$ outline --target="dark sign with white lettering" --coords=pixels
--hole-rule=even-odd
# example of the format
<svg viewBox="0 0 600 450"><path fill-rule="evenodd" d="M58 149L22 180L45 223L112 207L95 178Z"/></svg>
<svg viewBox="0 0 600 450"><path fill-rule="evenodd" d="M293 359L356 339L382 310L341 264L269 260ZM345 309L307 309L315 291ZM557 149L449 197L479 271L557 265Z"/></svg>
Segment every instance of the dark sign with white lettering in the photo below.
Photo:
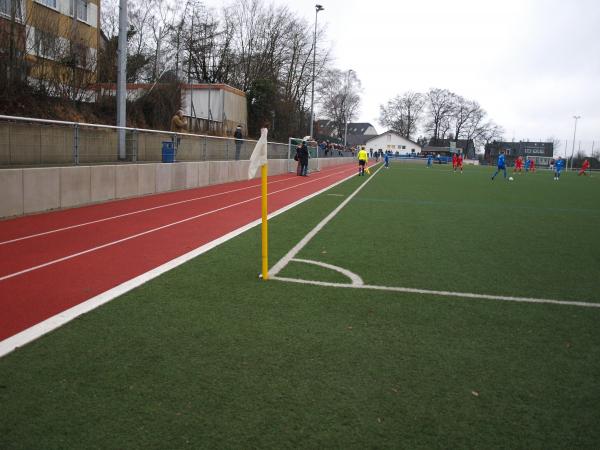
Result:
<svg viewBox="0 0 600 450"><path fill-rule="evenodd" d="M525 147L524 152L526 154L535 154L544 155L545 153L544 147L537 147L539 146L534 147L528 146L529 147Z"/></svg>

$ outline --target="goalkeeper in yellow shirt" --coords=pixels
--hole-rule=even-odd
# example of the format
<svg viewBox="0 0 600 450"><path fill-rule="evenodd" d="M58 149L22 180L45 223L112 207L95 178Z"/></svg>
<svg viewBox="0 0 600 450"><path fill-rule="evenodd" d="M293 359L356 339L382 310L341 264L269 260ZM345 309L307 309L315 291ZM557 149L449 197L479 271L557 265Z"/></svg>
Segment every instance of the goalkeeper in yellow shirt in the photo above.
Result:
<svg viewBox="0 0 600 450"><path fill-rule="evenodd" d="M358 176L364 176L365 174L365 169L368 159L368 154L364 147L363 147L359 150L358 154L359 172Z"/></svg>

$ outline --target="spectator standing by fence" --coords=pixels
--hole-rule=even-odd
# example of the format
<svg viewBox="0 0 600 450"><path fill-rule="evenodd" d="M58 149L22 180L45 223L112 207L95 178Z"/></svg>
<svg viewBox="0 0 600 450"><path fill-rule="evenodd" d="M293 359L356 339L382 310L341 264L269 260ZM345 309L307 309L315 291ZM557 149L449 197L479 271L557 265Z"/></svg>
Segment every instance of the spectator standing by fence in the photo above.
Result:
<svg viewBox="0 0 600 450"><path fill-rule="evenodd" d="M235 160L239 160L240 158L241 148L243 144L243 138L242 129L241 125L238 125L234 133L236 151L235 149Z"/></svg>
<svg viewBox="0 0 600 450"><path fill-rule="evenodd" d="M171 122L171 131L176 133L172 135L172 139L174 148L174 155L176 159L177 152L181 142L181 138L178 133L182 133L187 131L187 122L183 115L183 110L178 110L176 114L172 117Z"/></svg>
<svg viewBox="0 0 600 450"><path fill-rule="evenodd" d="M306 141L303 141L298 151L299 162L300 166L300 171L299 175L303 176L307 176L308 165L309 153Z"/></svg>

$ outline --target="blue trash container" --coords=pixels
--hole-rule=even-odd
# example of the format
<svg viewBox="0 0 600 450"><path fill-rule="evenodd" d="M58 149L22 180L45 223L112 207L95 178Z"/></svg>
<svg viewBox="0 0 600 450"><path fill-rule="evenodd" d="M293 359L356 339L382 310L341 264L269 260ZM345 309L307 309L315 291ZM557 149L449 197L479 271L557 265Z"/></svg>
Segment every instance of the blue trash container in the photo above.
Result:
<svg viewBox="0 0 600 450"><path fill-rule="evenodd" d="M174 146L172 141L163 141L162 144L162 162L165 163L173 163L174 161Z"/></svg>

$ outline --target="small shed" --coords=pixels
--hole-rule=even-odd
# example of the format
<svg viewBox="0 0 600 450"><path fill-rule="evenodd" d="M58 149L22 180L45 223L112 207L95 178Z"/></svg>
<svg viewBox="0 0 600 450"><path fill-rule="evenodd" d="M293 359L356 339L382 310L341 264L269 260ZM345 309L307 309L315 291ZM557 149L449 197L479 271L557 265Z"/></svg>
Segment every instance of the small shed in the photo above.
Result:
<svg viewBox="0 0 600 450"><path fill-rule="evenodd" d="M223 135L232 136L237 125L242 125L244 136L247 131L247 107L246 94L242 91L225 84L183 84L182 89L182 109L185 116L191 119L192 123L196 122L197 129L213 131Z"/></svg>

